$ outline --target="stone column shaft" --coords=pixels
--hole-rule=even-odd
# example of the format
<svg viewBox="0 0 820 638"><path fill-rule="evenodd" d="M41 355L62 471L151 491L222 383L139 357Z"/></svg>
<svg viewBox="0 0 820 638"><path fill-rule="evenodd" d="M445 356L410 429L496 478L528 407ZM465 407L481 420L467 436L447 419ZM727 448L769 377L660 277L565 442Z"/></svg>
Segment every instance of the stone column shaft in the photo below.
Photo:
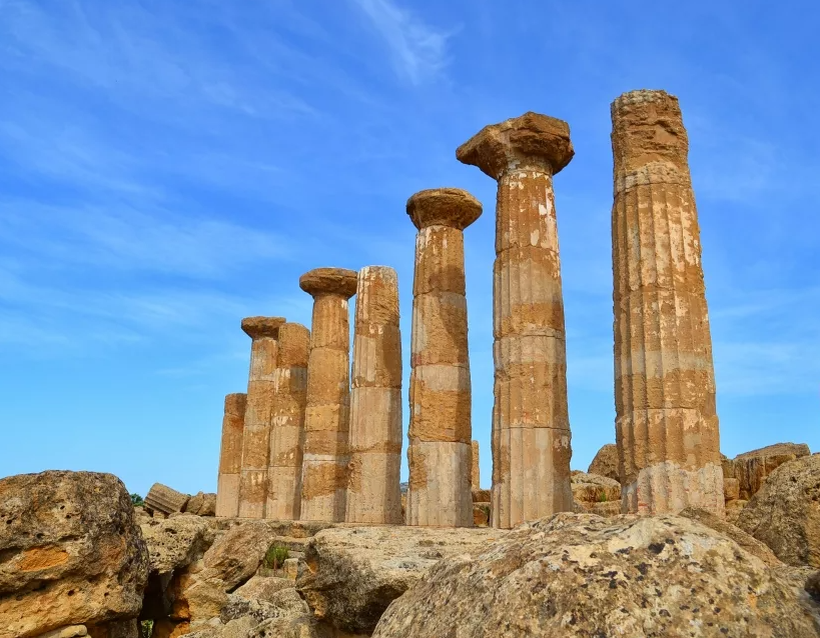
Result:
<svg viewBox="0 0 820 638"><path fill-rule="evenodd" d="M493 526L507 528L554 513L572 510L569 462L571 454L566 382L565 330L557 227L552 177L571 161L573 153L566 122L534 113L527 114L484 129L457 150L457 159L476 166L498 181L496 217L496 258L494 266L494 348L495 371L492 443L493 461Z"/></svg>
<svg viewBox="0 0 820 638"><path fill-rule="evenodd" d="M306 273L300 280L300 287L314 297L310 353L308 367L304 454L303 460L301 520L344 522L346 503L350 398L349 394L350 376L349 298L356 293L357 275L355 271L332 268L321 268Z"/></svg>
<svg viewBox="0 0 820 638"><path fill-rule="evenodd" d="M230 394L225 397L217 491L216 506L216 517L236 517L239 513L239 497L244 425L244 421L247 395L243 393Z"/></svg>
<svg viewBox="0 0 820 638"><path fill-rule="evenodd" d="M356 296L349 442L350 456L345 522L380 524L401 524L400 459L402 443L401 394L402 371L401 364L401 340L399 322L398 280L396 272L391 268L380 266L367 266L360 271Z"/></svg>
<svg viewBox="0 0 820 638"><path fill-rule="evenodd" d="M270 433L267 501L265 518L277 520L298 520L300 516L301 492L301 474L302 470L308 358L310 334L305 326L295 323L284 323L279 330L279 348L276 367L273 374L273 408Z"/></svg>
<svg viewBox="0 0 820 638"><path fill-rule="evenodd" d="M612 104L614 172L615 185L612 218L615 325L616 431L618 452L623 465L622 506L623 511L653 514L678 511L691 506L723 514L724 502L710 330L705 294L697 213L688 165L688 140L677 99L661 91L634 91L621 96Z"/></svg>
<svg viewBox="0 0 820 638"><path fill-rule="evenodd" d="M278 348L277 341L280 327L286 319L278 317L251 317L242 320L242 328L252 339L249 378L245 414L242 448L242 463L240 479L239 518L264 518L268 484L268 458L274 395L273 390Z"/></svg>
<svg viewBox="0 0 820 638"><path fill-rule="evenodd" d="M471 443L471 450L472 454L471 461L471 485L472 491L477 491L481 489L480 476L480 446L478 441L474 440Z"/></svg>
<svg viewBox="0 0 820 638"><path fill-rule="evenodd" d="M416 241L410 392L410 420L408 458L410 476L407 498L407 525L455 527L473 526L470 482L471 436L471 391L464 264L463 230L481 215L481 204L466 191L444 188L418 192L408 201L407 211L419 231Z"/></svg>

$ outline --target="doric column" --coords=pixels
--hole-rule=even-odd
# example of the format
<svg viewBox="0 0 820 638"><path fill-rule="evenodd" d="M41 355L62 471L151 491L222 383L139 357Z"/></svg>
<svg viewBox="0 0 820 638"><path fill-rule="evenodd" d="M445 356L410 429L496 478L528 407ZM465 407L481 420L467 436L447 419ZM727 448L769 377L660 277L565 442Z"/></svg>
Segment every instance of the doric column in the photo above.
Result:
<svg viewBox="0 0 820 638"><path fill-rule="evenodd" d="M472 526L472 501L470 483L471 461L471 391L467 329L467 311L465 283L463 230L477 219L482 211L481 204L465 190L442 188L418 192L407 201L407 212L417 229L412 327L409 444L408 450L409 480L407 499L407 525L455 527Z"/></svg>
<svg viewBox="0 0 820 638"><path fill-rule="evenodd" d="M287 321L281 317L250 317L242 320L242 330L252 338L250 365L242 447L242 460L240 482L239 516L245 518L264 518L268 483L268 458L270 439L270 427L273 409L273 375L276 365L278 347L277 343L279 328Z"/></svg>
<svg viewBox="0 0 820 638"><path fill-rule="evenodd" d="M318 268L300 277L300 287L314 298L308 368L304 452L302 471L301 520L344 522L347 479L349 421L350 334L349 325L349 299L356 293L357 275L355 271L338 268Z"/></svg>
<svg viewBox="0 0 820 638"><path fill-rule="evenodd" d="M354 340L352 373L348 479L345 521L358 523L402 524L400 482L401 449L402 445L401 394L402 371L399 317L398 280L395 270L382 266L368 266L359 272L355 308Z"/></svg>
<svg viewBox="0 0 820 638"><path fill-rule="evenodd" d="M471 461L471 487L472 491L477 491L481 489L480 478L480 466L479 461L480 449L479 442L474 439L471 443L471 450L472 454Z"/></svg>
<svg viewBox="0 0 820 638"><path fill-rule="evenodd" d="M612 103L614 174L614 203L612 213L615 333L616 441L624 473L622 480L622 508L625 512L654 513L677 512L692 505L722 515L724 502L710 330L708 318L697 214L688 165L688 140L677 98L662 91L633 91L622 95Z"/></svg>
<svg viewBox="0 0 820 638"><path fill-rule="evenodd" d="M243 393L230 394L225 397L222 431L215 516L220 517L237 517L239 512L239 495L243 440L244 422L247 395Z"/></svg>
<svg viewBox="0 0 820 638"><path fill-rule="evenodd" d="M492 514L494 527L505 528L572 508L569 464L571 453L566 384L565 330L558 239L552 177L567 165L574 155L566 122L535 113L528 113L484 129L457 150L457 158L464 163L474 165L498 181L496 228L496 258L494 266L494 321L495 399L492 436L493 470Z"/></svg>
<svg viewBox="0 0 820 638"><path fill-rule="evenodd" d="M285 323L279 328L278 351L276 367L273 373L273 408L270 434L267 501L265 518L277 520L298 520L300 515L302 455L307 378L307 368L310 334L306 327L297 323Z"/></svg>

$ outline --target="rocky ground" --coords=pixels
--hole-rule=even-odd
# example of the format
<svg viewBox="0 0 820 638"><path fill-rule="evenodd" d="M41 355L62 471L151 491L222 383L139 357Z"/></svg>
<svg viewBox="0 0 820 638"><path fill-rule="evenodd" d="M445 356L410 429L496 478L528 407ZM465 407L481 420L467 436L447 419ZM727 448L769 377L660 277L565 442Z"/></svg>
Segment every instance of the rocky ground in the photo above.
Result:
<svg viewBox="0 0 820 638"><path fill-rule="evenodd" d="M725 520L699 510L687 510L676 516L643 517L620 515L617 455L606 445L586 472L572 472L574 510L504 531L487 528L435 529L394 526L375 527L213 518L213 494L184 495L159 485L146 499L146 507L135 507L121 482L112 475L83 472L49 472L0 479L0 638L58 637L127 638L352 638L375 635L382 638L597 637L820 637L820 455L811 455L805 446L782 444L723 461L728 515ZM489 493L476 492L476 524L487 524Z"/></svg>

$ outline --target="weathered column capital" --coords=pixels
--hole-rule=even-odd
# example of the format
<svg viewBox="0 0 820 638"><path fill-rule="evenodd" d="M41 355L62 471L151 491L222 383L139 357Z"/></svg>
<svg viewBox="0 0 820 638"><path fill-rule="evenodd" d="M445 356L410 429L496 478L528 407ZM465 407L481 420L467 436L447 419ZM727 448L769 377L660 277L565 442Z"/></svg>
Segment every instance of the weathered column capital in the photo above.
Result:
<svg viewBox="0 0 820 638"><path fill-rule="evenodd" d="M507 171L517 169L537 168L556 174L569 164L574 154L567 123L559 119L532 112L528 112L523 115L497 124L487 126L457 149L456 156L460 162L476 166L491 178L498 179Z"/></svg>
<svg viewBox="0 0 820 638"><path fill-rule="evenodd" d="M416 193L409 198L406 205L406 210L415 226L420 230L427 227L439 225L463 230L477 220L482 212L482 205L475 197L465 190L454 188L439 188L424 190Z"/></svg>
<svg viewBox="0 0 820 638"><path fill-rule="evenodd" d="M688 136L682 122L682 114L677 97L660 90L639 90L625 93L614 100L611 105L612 129L611 134L616 177L615 194L640 186L652 184L674 184L688 188L691 183L688 164Z"/></svg>
<svg viewBox="0 0 820 638"><path fill-rule="evenodd" d="M336 295L348 299L356 294L358 273L352 270L340 268L316 268L302 275L299 281L300 288L314 298L324 294Z"/></svg>
<svg viewBox="0 0 820 638"><path fill-rule="evenodd" d="M245 333L253 339L266 338L278 339L279 329L287 320L283 317L273 317L255 316L242 319L241 328Z"/></svg>

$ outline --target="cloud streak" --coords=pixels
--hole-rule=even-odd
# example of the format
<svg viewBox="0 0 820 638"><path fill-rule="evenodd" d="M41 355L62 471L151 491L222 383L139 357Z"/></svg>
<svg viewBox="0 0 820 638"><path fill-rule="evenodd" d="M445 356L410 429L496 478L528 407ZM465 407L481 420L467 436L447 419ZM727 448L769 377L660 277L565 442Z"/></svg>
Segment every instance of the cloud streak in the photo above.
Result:
<svg viewBox="0 0 820 638"><path fill-rule="evenodd" d="M400 7L390 0L352 0L368 18L390 49L396 71L408 79L412 84L417 85L442 73L447 65L447 42L450 35L426 24L409 11Z"/></svg>

